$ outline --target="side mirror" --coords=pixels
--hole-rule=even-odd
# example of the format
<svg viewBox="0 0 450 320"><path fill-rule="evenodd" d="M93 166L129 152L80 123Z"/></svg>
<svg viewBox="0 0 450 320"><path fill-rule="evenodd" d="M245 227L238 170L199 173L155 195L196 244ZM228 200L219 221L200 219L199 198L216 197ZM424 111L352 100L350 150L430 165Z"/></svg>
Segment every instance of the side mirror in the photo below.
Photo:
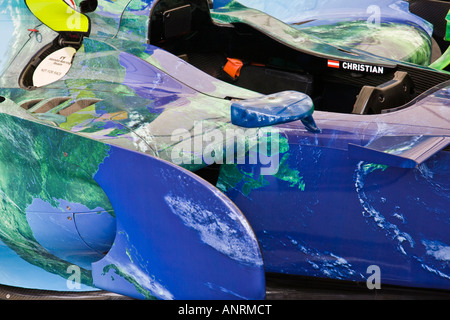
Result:
<svg viewBox="0 0 450 320"><path fill-rule="evenodd" d="M268 126L300 120L308 131L315 133L319 133L322 131L317 126L313 118L314 106L312 99L307 95L303 93L294 91L285 91L277 93L246 100L235 101L231 104L231 120L232 124L244 127L251 128Z"/></svg>

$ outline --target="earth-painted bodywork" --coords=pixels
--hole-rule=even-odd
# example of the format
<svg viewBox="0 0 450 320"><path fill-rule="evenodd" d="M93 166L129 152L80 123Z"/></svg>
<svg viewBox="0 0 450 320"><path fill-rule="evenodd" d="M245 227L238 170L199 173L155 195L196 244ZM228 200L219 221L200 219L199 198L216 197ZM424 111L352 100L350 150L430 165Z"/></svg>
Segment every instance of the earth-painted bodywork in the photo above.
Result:
<svg viewBox="0 0 450 320"><path fill-rule="evenodd" d="M234 159L235 154L224 152L221 164L216 187L196 180L192 173L209 166L204 153L212 141L202 137L219 133L224 140L214 142L221 147L227 145L226 132L244 130L232 120L231 106L241 100L262 99L264 95L214 78L167 51L148 43L149 17L157 1L100 1L96 10L87 14L92 26L75 55L68 73L59 80L42 87L26 88L20 86L20 76L33 55L59 35L36 18L22 1L9 0L1 5L2 25L15 24L6 46L2 46L0 89L2 118L1 123L2 162L1 171L2 217L0 223L1 284L59 291L107 289L140 298L190 298L203 289L202 298L261 298L262 271L356 281L368 279L367 269L371 264L380 266L382 283L430 288L449 289L448 251L449 197L449 154L444 149L450 136L449 83L444 83L411 101L407 107L386 114L362 115L316 111L313 115L318 130L313 130L300 120L271 126L258 127L245 131L248 152L260 138L277 148L256 151L263 154L255 164L248 154L243 163ZM381 66L393 73L399 62L366 52L344 50L256 11L235 4L227 9L214 10L211 16L222 24L246 23L260 29L261 18L267 17L266 33L290 46L324 59L350 60ZM247 280L230 287L211 282L197 283L199 272L178 264L187 260L189 266L199 264L224 274L224 284L239 282L235 274ZM379 162L371 162L364 147L387 137L406 139L387 144L392 150L377 152ZM157 181L166 187L154 191L143 183L125 187L108 187L108 178L125 184L129 181ZM147 245L146 232L165 239L182 230L175 243L159 243L156 249ZM192 295L175 294L179 279L172 276L179 273L192 283ZM420 155L430 152L428 160L409 155L407 159L418 162L413 168L403 167L399 159L407 150ZM164 170L180 170L180 178L144 168L161 166ZM70 285L74 275L72 265L81 269L81 287ZM207 246L203 259L190 256L190 248ZM417 55L403 65L420 64L430 57L427 53ZM149 257L163 256L165 246L173 249L165 261L148 261ZM146 219L145 211L165 212L164 218ZM196 188L204 190L206 196L183 199ZM419 52L430 43L421 29ZM268 164L263 157L273 159L274 170L261 174ZM444 79L450 79L446 73L419 67ZM134 229L142 238L134 238L125 232ZM383 163L387 154L394 154L394 162ZM222 205L233 213L218 210ZM145 222L141 227L134 219ZM364 149L351 149L350 144Z"/></svg>
<svg viewBox="0 0 450 320"><path fill-rule="evenodd" d="M260 10L301 31L311 36L342 48L351 48L395 60L409 62L421 65L429 65L431 57L431 39L433 27L430 23L410 13L408 8L409 4L405 1L366 1L353 2L332 0L324 1L264 1L244 0L238 2L249 8ZM233 1L214 1L215 10L220 11L224 6L233 7Z"/></svg>
<svg viewBox="0 0 450 320"><path fill-rule="evenodd" d="M264 298L264 278L259 247L247 222L237 208L201 178L193 185L190 177L164 162L147 163L155 158L138 156L143 153L163 158L172 144L170 122L161 123L158 129L150 129L165 112L182 115L176 109L188 107L191 113L183 122L189 130L197 113L204 114L217 101L219 110L228 103L195 91L142 59L154 59L163 50L128 40L119 40L118 46L124 41L144 49L140 57L116 49L113 43L87 39L74 61L66 80L33 90L19 88L18 77L25 64L42 45L52 41L57 34L44 26L31 15L25 3L13 1L2 11L12 17L17 31L26 28L24 39L16 36L9 44L12 53L2 76L2 141L4 157L2 190L10 190L3 194L2 227L2 284L30 288L60 291L109 289L132 297L149 299L216 298ZM138 231L126 231L131 212L141 215L130 224L133 229L140 226L139 219L149 219L140 232L148 240L130 242ZM107 21L99 39L108 39L118 32L111 20L112 16L99 16ZM199 187L198 196L217 200L202 203L185 196L187 191L182 181L192 190ZM111 194L125 191L138 198L124 203L111 199ZM179 261L194 256L203 263L201 268L191 268ZM127 218L122 223L117 215L119 208L128 204L141 208L126 208ZM165 186L153 191L152 174L156 174ZM198 255L194 243L208 247L206 256ZM197 281L200 277L210 278L218 270L222 280ZM229 270L234 264L237 272L247 274L239 281ZM164 250L151 254L158 259L148 266L151 255L145 253L149 250ZM254 280L257 288L247 283L256 269L259 275ZM183 269L191 273L181 283L178 279ZM207 81L205 91L214 93L216 86ZM138 174L131 186L126 187L132 171ZM145 167L151 167L155 172L139 169L138 161ZM125 180L116 185L110 181L112 172L118 181ZM222 275L219 266L227 269L228 276ZM221 207L223 211L223 220L216 217ZM138 188L146 189L151 195L144 195ZM188 285L190 277L199 287ZM164 210L170 222L162 220ZM73 133L67 135L53 126ZM123 148L133 151L123 156ZM226 285L230 279L237 287ZM91 264L99 261L96 270ZM27 28L37 28L36 34ZM176 239L171 245L167 238ZM163 194L154 201L150 198ZM122 174L115 166L123 168ZM155 136L161 143L155 144ZM217 256L209 261L211 254ZM151 212L142 215L142 210ZM214 120L220 119L220 112ZM148 247L148 241L155 245ZM212 195L205 191L210 188Z"/></svg>
<svg viewBox="0 0 450 320"><path fill-rule="evenodd" d="M331 116L327 113L315 112L315 119L322 132L318 135L307 133L298 134L290 124L280 128L280 165L277 174L270 176L261 176L257 167L249 165L223 165L218 185L243 211L253 227L264 253L265 267L268 272L295 274L345 280L364 281L373 273L367 270L372 264L381 268L381 283L407 286L411 278L419 286L447 289L449 280L448 243L447 229L449 224L448 213L449 190L446 184L449 175L448 152L441 152L413 169L407 169L364 161L350 157L348 143L362 145L375 138L387 135L409 135L415 132L417 138L425 136L431 132L424 128L431 122L436 124L431 131L449 137L448 117L448 86L429 96L419 103L394 115L382 115L375 118ZM271 198L270 204L263 201L272 193L278 196ZM404 125L408 123L415 123L415 128Z"/></svg>

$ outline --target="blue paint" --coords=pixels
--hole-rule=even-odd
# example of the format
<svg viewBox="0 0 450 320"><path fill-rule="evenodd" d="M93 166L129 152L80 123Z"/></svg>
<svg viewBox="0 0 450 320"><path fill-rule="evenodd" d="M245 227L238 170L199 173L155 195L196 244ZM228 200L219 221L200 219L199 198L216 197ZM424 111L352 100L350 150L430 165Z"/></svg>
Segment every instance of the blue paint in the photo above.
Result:
<svg viewBox="0 0 450 320"><path fill-rule="evenodd" d="M326 113L316 113L317 124L322 130L321 134L303 133L295 129L294 123L278 126L280 134L286 136L289 148L285 148L280 156L284 161L280 169L285 176L258 176L260 164L236 165L240 172L256 181L263 178L265 182L246 194L242 191L247 180L242 180L225 192L247 217L260 243L267 272L364 282L370 276L366 270L371 264L381 267L381 284L431 288L448 289L450 285L450 239L448 234L449 226L450 190L448 186L450 170L450 153L437 151L411 169L384 165L385 158L373 159L373 163L357 159L356 153L349 159L349 143L361 146L385 137L403 136L403 142L410 141L409 146L421 147L430 139L418 138L423 135L449 137L450 131L447 120L450 112L450 103L445 99L448 89L444 88L420 99L408 108L401 111L377 116L357 117ZM305 187L300 191L288 178L288 169L296 173L296 177L301 177ZM414 131L421 132L417 139L405 139L405 135ZM428 149L419 148L414 156L427 155ZM398 139L384 139L393 146ZM227 182L226 176L222 175L222 183ZM380 144L386 149L390 144ZM276 196L266 200L269 194Z"/></svg>
<svg viewBox="0 0 450 320"><path fill-rule="evenodd" d="M154 101L152 108L153 112L161 113L166 105L171 102L178 100L180 100L179 104L188 103L188 100L182 98L185 96L194 95L195 91L177 81L159 70L149 63L130 54L122 52L119 58L120 64L125 68L126 72L125 78L123 84L128 86L131 88L140 96Z"/></svg>
<svg viewBox="0 0 450 320"><path fill-rule="evenodd" d="M1 261L0 270L0 283L11 286L22 288L42 289L58 291L76 291L80 292L95 291L100 290L80 283L79 288L73 289L68 288L67 281L59 276L61 275L51 273L39 266L34 265L25 260L0 240L0 257Z"/></svg>
<svg viewBox="0 0 450 320"><path fill-rule="evenodd" d="M95 178L107 194L117 215L115 220L106 212L83 212L83 204L61 202L61 207L54 208L36 198L28 210L26 220L37 242L30 241L44 262L41 268L31 265L1 242L0 282L27 287L61 288L52 282L63 278L41 270L56 261L64 260L64 266L73 261L88 270L92 269L95 286L138 298L183 299L264 299L264 271L357 281L365 281L367 267L373 263L381 267L383 283L449 289L449 223L450 191L448 186L450 155L435 149L422 159L429 150L422 144L412 144L413 155L403 162L402 154L385 153L395 145L389 143L377 149L375 143L391 136L427 137L449 139L449 89L442 88L404 110L373 116L361 116L316 112L312 119L313 105L308 96L295 92L293 101L280 94L259 99L234 102L231 109L219 108L219 122L247 127L275 126L288 143L280 152L280 174L260 176L261 164L237 165L244 178L226 192L232 202L215 188L189 172L160 160L132 151L110 146L110 152L101 164L89 162L90 153L105 146L97 141L78 160L98 168ZM214 80L173 55L143 42L140 49L130 48L138 55L116 51L112 55L117 66L121 66L118 85L81 77L82 89L71 87L71 82L58 82L48 94L87 93L101 97L89 124L83 123L84 129L125 129L130 120L101 121L96 117L111 111L133 111L140 108L158 115L169 107L186 106L176 115L191 116L189 104L200 95L208 103L198 120L215 119L215 102L228 108L231 102L201 95L216 90ZM25 139L19 150L31 150L28 143L39 143L54 147L53 157L63 160L64 141L80 137L61 130L54 136L44 136L44 140ZM136 7L128 5L121 26L128 35L134 21L129 14L147 17L154 2L147 0ZM383 18L388 15L385 5L390 7L391 22L406 16L393 17L392 12L406 13L405 2L379 1ZM105 43L86 40L85 54L117 50ZM97 18L112 17L119 28L120 12L107 13L100 5ZM300 2L273 1L260 3L278 5L295 13L289 6ZM83 61L72 69L72 80L78 80L75 70L86 71ZM8 99L8 111L23 110ZM30 274L40 276L46 273L45 281L32 280ZM104 73L109 65L88 71ZM32 122L44 133L50 127ZM72 206L76 212L65 212L63 204ZM42 118L60 121L61 117L41 115ZM220 7L229 1L214 1L214 7ZM17 89L10 97L22 97ZM221 87L220 97L226 97L225 88ZM155 61L165 72L148 62ZM67 166L67 172L57 174L70 174L73 168ZM145 36L147 29L135 30ZM333 14L343 14L343 6ZM150 55L147 61L138 58ZM271 105L271 98L280 99ZM243 93L235 88L229 92ZM27 275L17 281L22 272Z"/></svg>
<svg viewBox="0 0 450 320"><path fill-rule="evenodd" d="M95 178L108 196L115 210L117 221L117 231L114 245L105 258L93 264L93 272L94 282L97 287L139 298L155 297L161 299L263 299L265 295L264 273L262 259L257 241L239 210L213 187L189 172L155 158L112 146L110 154L100 166Z"/></svg>
<svg viewBox="0 0 450 320"><path fill-rule="evenodd" d="M213 8L215 9L220 8L226 5L230 2L232 1L230 0L215 0L213 3Z"/></svg>

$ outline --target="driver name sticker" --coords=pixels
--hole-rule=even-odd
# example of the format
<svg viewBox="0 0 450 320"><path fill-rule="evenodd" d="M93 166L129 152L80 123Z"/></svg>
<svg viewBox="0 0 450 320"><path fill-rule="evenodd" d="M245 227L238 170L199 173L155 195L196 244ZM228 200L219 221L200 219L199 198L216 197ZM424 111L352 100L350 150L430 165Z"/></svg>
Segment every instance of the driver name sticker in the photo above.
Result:
<svg viewBox="0 0 450 320"><path fill-rule="evenodd" d="M352 62L341 62L333 60L328 60L327 62L327 66L331 68L343 69L346 70L362 72L378 74L384 74L384 67L380 66L371 65Z"/></svg>
<svg viewBox="0 0 450 320"><path fill-rule="evenodd" d="M54 52L46 57L38 66L33 75L33 84L37 87L41 87L57 81L66 75L71 68L73 56L75 55L76 51L73 47L65 47Z"/></svg>

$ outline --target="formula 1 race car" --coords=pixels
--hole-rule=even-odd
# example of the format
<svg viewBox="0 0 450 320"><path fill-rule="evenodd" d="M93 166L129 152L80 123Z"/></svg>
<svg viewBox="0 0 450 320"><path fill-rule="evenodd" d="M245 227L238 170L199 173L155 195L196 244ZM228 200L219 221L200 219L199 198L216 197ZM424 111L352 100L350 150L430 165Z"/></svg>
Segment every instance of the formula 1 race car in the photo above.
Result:
<svg viewBox="0 0 450 320"><path fill-rule="evenodd" d="M0 46L0 202L0 285L64 292L94 291L100 289L140 299L264 299L266 273L288 274L356 282L368 280L370 267L378 266L381 284L449 290L450 156L450 73L431 66L431 25L400 6L406 34L417 35L417 46L401 59L377 55L367 50L334 44L267 14L234 1L211 6L207 0L83 0L7 0L0 5L0 22L4 39ZM399 38L397 53L405 47ZM389 26L383 26L379 33L389 32Z"/></svg>

